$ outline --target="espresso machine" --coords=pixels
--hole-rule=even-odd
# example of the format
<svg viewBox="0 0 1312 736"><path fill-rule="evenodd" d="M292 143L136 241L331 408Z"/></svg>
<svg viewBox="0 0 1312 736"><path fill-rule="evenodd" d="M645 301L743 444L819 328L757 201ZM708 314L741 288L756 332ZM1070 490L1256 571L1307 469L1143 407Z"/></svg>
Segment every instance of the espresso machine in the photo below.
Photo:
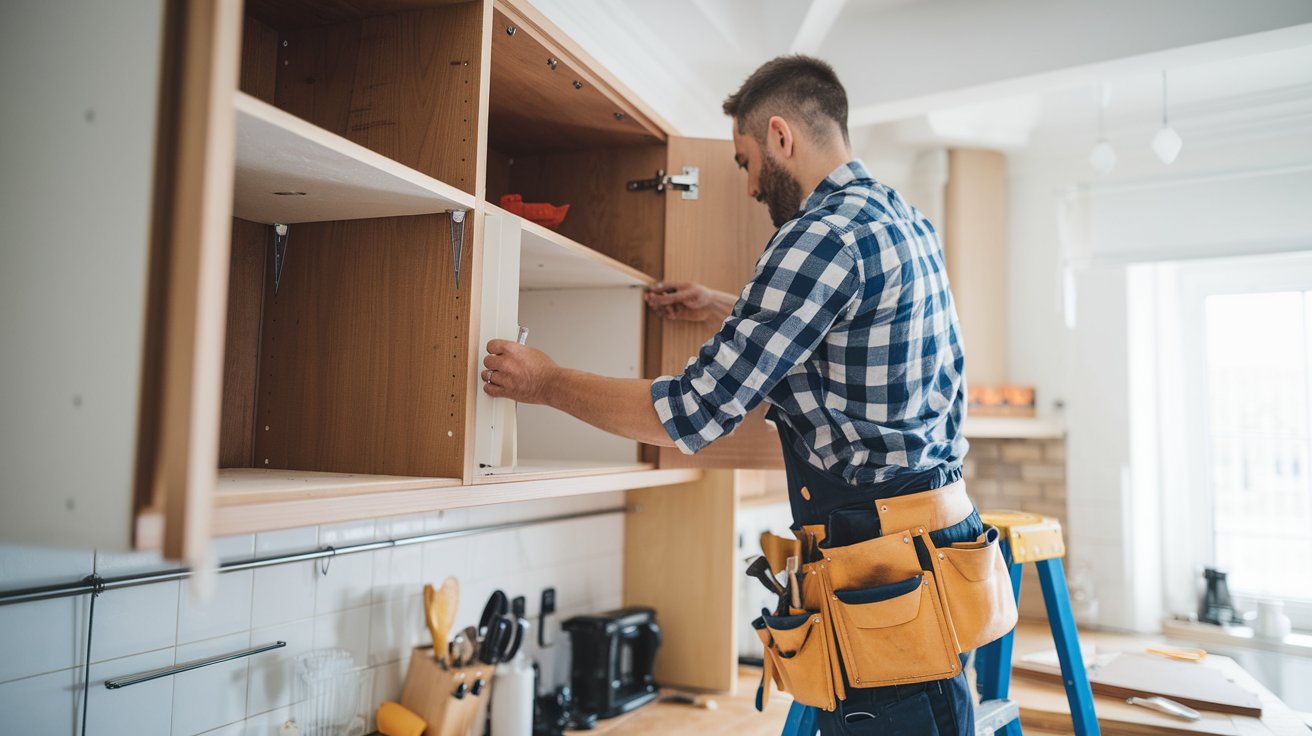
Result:
<svg viewBox="0 0 1312 736"><path fill-rule="evenodd" d="M579 708L605 719L628 712L655 699L658 695L653 674L654 659L663 639L652 608L632 607L592 615L576 616L563 623L563 629L570 633L572 651L571 684Z"/></svg>

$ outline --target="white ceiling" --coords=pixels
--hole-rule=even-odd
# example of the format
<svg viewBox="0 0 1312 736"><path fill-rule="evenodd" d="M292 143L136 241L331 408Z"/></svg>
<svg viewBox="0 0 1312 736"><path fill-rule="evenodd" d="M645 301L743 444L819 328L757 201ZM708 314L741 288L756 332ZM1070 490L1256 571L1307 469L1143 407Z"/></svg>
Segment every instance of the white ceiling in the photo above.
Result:
<svg viewBox="0 0 1312 736"><path fill-rule="evenodd" d="M1192 114L1256 100L1308 96L1312 85L1312 3L1305 0L1101 0L1096 3L1053 3L1048 0L662 0L531 0L547 16L685 135L725 138L729 129L719 104L762 61L795 50L814 53L833 62L849 91L854 129L893 131L910 142L966 142L931 132L925 115L933 110L952 127L988 131L977 143L1008 147L1057 131L1092 131L1096 123L1096 89L1105 82L1109 87L1108 126L1159 123L1162 68L1169 70L1171 106L1181 124Z"/></svg>

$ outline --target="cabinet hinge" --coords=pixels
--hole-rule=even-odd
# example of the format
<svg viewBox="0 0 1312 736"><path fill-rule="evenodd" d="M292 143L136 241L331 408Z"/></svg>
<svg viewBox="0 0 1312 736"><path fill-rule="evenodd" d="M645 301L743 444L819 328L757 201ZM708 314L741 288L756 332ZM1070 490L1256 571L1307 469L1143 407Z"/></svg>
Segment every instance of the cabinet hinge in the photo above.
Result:
<svg viewBox="0 0 1312 736"><path fill-rule="evenodd" d="M273 225L274 233L274 263L275 297L279 290L282 275L286 261L289 235L289 225L278 223Z"/></svg>
<svg viewBox="0 0 1312 736"><path fill-rule="evenodd" d="M668 189L680 190L682 199L689 200L698 200L699 178L699 167L684 166L682 175L667 175L664 170L658 170L655 177L651 179L629 181L626 187L628 191L639 191L652 190L658 193L663 193Z"/></svg>
<svg viewBox="0 0 1312 736"><path fill-rule="evenodd" d="M458 290L465 230L465 225L467 210L459 209L449 210L451 221L451 236L454 265L455 286Z"/></svg>

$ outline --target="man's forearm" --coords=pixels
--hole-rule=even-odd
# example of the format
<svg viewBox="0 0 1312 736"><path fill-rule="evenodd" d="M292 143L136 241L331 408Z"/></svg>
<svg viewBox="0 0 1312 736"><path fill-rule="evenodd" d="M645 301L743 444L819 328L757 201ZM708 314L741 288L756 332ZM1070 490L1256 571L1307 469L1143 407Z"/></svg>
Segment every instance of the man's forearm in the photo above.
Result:
<svg viewBox="0 0 1312 736"><path fill-rule="evenodd" d="M546 398L548 405L571 415L600 429L648 444L660 446L675 446L660 422L650 397L651 381L644 379L622 379L605 377L577 370L560 369Z"/></svg>

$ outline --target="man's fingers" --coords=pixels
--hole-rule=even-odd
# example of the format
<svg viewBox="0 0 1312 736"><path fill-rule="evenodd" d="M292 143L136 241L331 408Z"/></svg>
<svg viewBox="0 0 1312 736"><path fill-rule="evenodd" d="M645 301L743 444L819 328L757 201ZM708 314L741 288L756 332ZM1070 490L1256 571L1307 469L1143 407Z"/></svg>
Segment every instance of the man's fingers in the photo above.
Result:
<svg viewBox="0 0 1312 736"><path fill-rule="evenodd" d="M508 352L518 346L515 342L499 339L492 339L487 345L488 352L495 355L499 355Z"/></svg>

